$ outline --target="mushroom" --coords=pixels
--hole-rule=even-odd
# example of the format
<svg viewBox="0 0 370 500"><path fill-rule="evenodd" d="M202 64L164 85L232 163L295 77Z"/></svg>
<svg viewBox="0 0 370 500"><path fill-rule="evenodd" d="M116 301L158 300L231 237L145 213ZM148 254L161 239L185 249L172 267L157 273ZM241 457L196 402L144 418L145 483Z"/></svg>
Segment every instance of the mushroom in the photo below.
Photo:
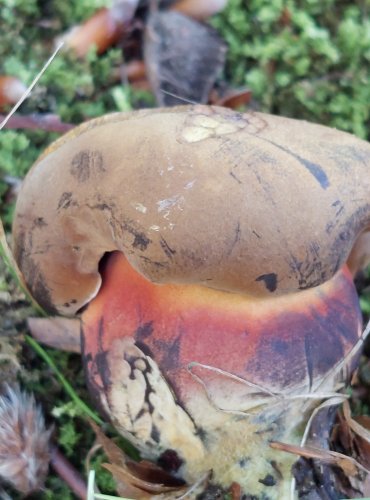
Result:
<svg viewBox="0 0 370 500"><path fill-rule="evenodd" d="M361 339L361 316L352 276L346 263L351 255L351 270L356 270L356 240L363 242L370 221L369 186L370 145L350 134L306 122L254 112L242 114L221 108L197 105L109 115L81 125L51 145L30 170L18 198L13 228L15 257L33 296L49 312L71 315L81 312L83 356L90 392L118 430L138 447L144 457L164 462L175 455L179 475L189 482L212 469L214 482L226 488L236 481L245 493L276 498L289 498L292 458L268 446L274 440L296 443L313 409L347 383ZM358 252L363 263L365 250Z"/></svg>

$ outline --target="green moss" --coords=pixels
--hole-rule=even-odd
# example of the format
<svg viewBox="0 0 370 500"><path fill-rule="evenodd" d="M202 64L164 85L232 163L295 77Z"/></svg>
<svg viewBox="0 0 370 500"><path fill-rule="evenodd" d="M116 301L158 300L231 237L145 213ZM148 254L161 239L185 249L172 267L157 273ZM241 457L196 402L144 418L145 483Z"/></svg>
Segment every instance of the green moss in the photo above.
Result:
<svg viewBox="0 0 370 500"><path fill-rule="evenodd" d="M252 89L256 106L265 111L322 123L354 133L363 138L370 138L370 20L368 12L370 5L368 0L346 1L336 2L332 0L311 0L307 1L257 0L246 2L239 0L230 0L225 11L215 19L214 24L224 36L229 45L228 61L226 74L236 85L247 85Z"/></svg>
<svg viewBox="0 0 370 500"><path fill-rule="evenodd" d="M108 459L100 449L92 458L90 464L90 469L95 470L96 474L95 478L100 491L104 492L104 494L116 494L115 482L110 472L103 468L101 464L108 463Z"/></svg>
<svg viewBox="0 0 370 500"><path fill-rule="evenodd" d="M248 85L253 91L254 106L265 111L323 123L352 132L361 137L370 138L370 0L248 0L229 0L227 8L213 22L227 42L229 49L225 77L235 85ZM153 98L146 92L132 90L129 86L121 84L117 77L122 60L121 50L114 48L98 58L93 49L85 60L80 60L65 51L58 55L41 79L31 96L22 106L20 113L56 113L63 121L77 123L105 113L153 105ZM0 0L0 74L12 74L29 85L52 52L55 40L69 28L87 18L99 7L107 4L106 0L61 1L57 0ZM56 437L62 450L79 470L84 474L84 460L94 441L94 435L61 388L58 381L48 367L25 348L23 386L35 392L47 415L52 415L57 427ZM11 222L12 206L4 197L7 191L4 175L23 177L40 153L57 135L39 131L18 131L2 130L0 134L0 196L3 201L1 211L7 223ZM48 350L50 355L73 385L82 399L89 401L79 356ZM50 473L44 492L33 497L38 500L68 500L74 498L64 483ZM105 456L98 454L92 461L92 467L96 469L100 489L106 493L114 493L114 487L110 474L100 468ZM370 298L364 296L361 303L364 310L370 312Z"/></svg>

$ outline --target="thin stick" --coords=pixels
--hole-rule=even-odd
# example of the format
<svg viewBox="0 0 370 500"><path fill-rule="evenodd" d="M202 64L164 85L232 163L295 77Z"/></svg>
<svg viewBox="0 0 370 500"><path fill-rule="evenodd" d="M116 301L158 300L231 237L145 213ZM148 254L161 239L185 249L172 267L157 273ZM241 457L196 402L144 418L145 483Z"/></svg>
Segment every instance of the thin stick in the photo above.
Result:
<svg viewBox="0 0 370 500"><path fill-rule="evenodd" d="M164 88L160 88L160 92L162 92L162 93L176 98L185 103L195 105L200 104L195 101L182 97L181 96L168 91L163 89Z"/></svg>
<svg viewBox="0 0 370 500"><path fill-rule="evenodd" d="M64 44L62 41L56 48L53 53L43 67L40 72L39 72L25 92L12 109L5 118L0 125L0 130L2 130L5 126L11 117L17 110L30 94L33 89L39 80L51 63Z"/></svg>
<svg viewBox="0 0 370 500"><path fill-rule="evenodd" d="M66 483L76 496L82 500L85 500L87 496L87 487L86 483L81 475L66 458L60 451L56 446L52 445L51 450L51 458L50 463L53 468L60 478Z"/></svg>
<svg viewBox="0 0 370 500"><path fill-rule="evenodd" d="M70 130L76 126L70 123L66 123L62 122L58 116L53 114L33 114L31 115L17 115L11 116L6 124L3 128L8 129L31 129L44 130L49 132L53 132L64 133ZM0 115L0 123L5 117L5 115Z"/></svg>

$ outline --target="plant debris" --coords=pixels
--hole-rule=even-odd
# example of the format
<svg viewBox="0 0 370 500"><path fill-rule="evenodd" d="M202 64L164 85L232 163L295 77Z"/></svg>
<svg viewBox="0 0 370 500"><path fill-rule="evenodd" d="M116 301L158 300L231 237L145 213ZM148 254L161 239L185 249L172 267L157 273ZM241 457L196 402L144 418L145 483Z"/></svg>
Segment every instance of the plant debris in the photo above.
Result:
<svg viewBox="0 0 370 500"><path fill-rule="evenodd" d="M80 320L76 318L55 317L45 318L28 317L27 322L30 332L35 339L42 343L51 347L65 351L79 353L81 352L80 337Z"/></svg>
<svg viewBox="0 0 370 500"><path fill-rule="evenodd" d="M90 422L96 434L98 442L102 447L110 462L102 465L110 471L116 481L118 494L137 500L147 500L151 499L166 500L172 500L184 498L192 499L196 497L199 492L204 490L204 486L208 479L208 474L193 485L187 485L180 479L167 473L165 470L151 462L144 460L136 462L129 458L114 442L114 441L106 436L95 423Z"/></svg>
<svg viewBox="0 0 370 500"><path fill-rule="evenodd" d="M158 12L150 16L146 29L144 52L148 77L156 97L159 106L171 106L186 103L208 103L209 94L221 72L224 65L226 54L226 45L213 28L197 22L177 12Z"/></svg>

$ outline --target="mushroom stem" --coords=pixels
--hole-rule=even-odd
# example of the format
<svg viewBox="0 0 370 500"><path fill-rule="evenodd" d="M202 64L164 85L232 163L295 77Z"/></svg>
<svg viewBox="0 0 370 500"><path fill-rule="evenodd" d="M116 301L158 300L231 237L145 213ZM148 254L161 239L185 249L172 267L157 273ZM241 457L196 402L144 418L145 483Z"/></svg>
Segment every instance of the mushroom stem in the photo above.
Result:
<svg viewBox="0 0 370 500"><path fill-rule="evenodd" d="M136 445L147 458L156 459L170 450L175 450L183 463L181 472L186 480L193 481L208 470L213 470L214 481L227 489L234 482L239 483L245 493L256 495L268 494L270 498L288 498L293 457L270 448L269 441L280 441L299 444L302 427L308 420L312 410L347 382L345 375L353 363L351 353L361 334L361 319L356 292L349 271L344 267L329 282L300 294L266 300L255 299L191 285L157 285L149 282L133 269L122 254L115 252L107 258L102 270L103 282L99 293L83 314L83 353L90 387L114 425Z"/></svg>

